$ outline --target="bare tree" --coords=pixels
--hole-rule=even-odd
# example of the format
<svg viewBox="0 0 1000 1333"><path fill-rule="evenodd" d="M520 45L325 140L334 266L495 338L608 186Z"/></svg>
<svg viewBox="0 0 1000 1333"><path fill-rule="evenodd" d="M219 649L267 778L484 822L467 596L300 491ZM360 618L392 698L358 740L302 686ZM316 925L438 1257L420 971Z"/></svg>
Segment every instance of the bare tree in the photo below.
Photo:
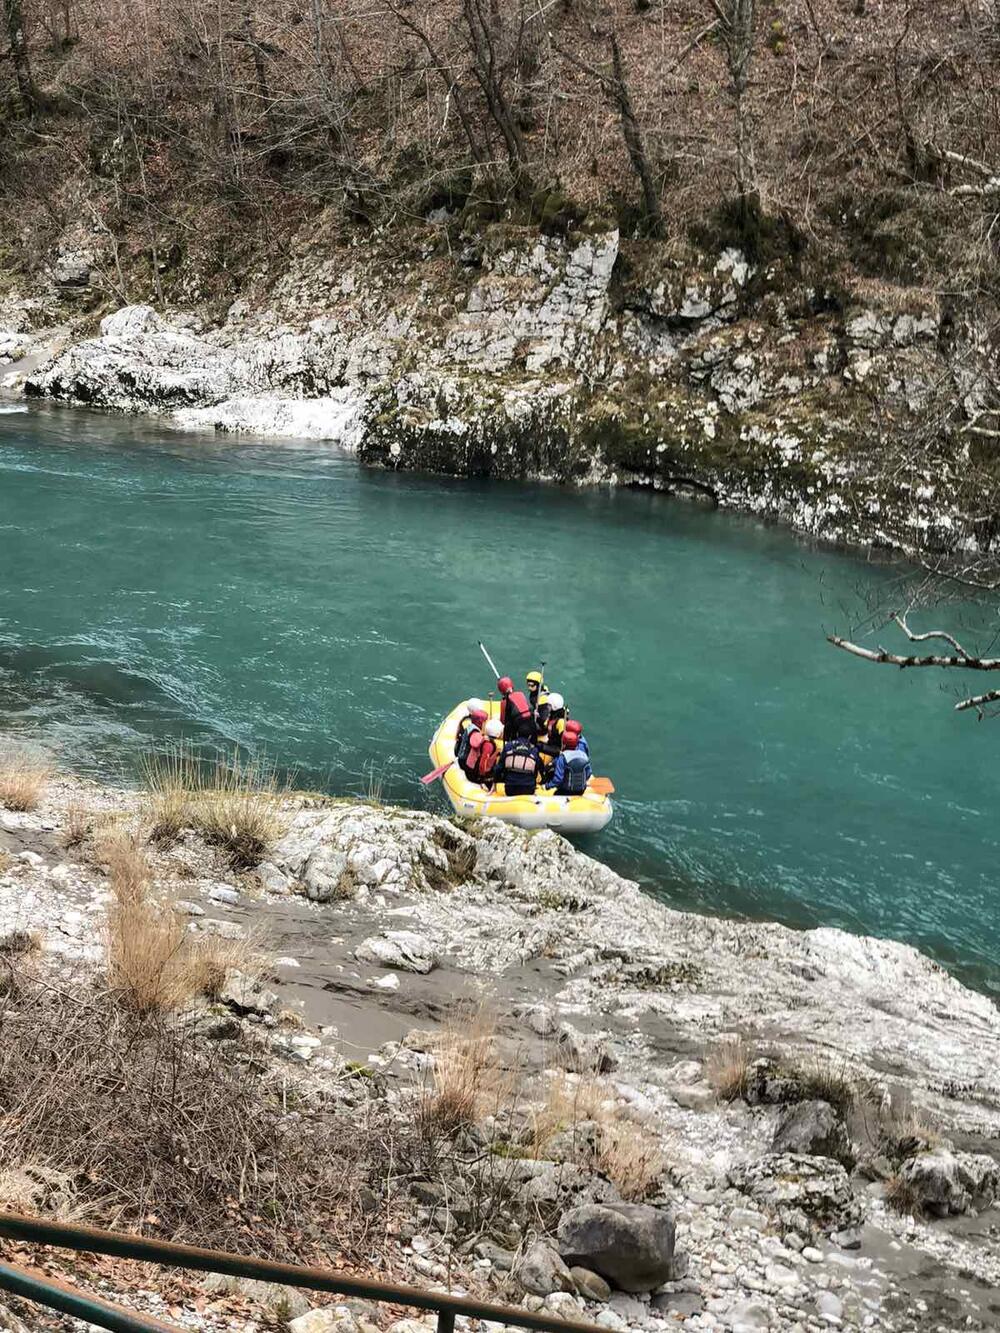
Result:
<svg viewBox="0 0 1000 1333"><path fill-rule="evenodd" d="M507 50L508 42L499 7L494 0L462 0L462 12L471 51L473 73L484 95L489 113L503 137L512 177L516 188L522 189L528 184L527 153L524 138L507 91L507 83L510 70L516 63ZM523 7L517 45L524 26Z"/></svg>
<svg viewBox="0 0 1000 1333"><path fill-rule="evenodd" d="M23 11L21 0L4 0L4 14L9 45L8 55L13 67L20 113L24 115L30 114L37 104L37 94L31 71Z"/></svg>
<svg viewBox="0 0 1000 1333"><path fill-rule="evenodd" d="M640 183L646 227L651 235L660 235L663 230L663 218L659 195L643 131L635 111L616 28L612 26L608 35L611 58L611 70L602 70L590 64L569 49L552 43L556 50L573 64L596 79L617 108L624 140L631 165Z"/></svg>
<svg viewBox="0 0 1000 1333"><path fill-rule="evenodd" d="M726 53L734 112L736 168L735 173L738 197L744 216L754 207L757 195L757 175L755 143L747 97L750 67L754 48L756 16L754 0L711 0L719 19Z"/></svg>

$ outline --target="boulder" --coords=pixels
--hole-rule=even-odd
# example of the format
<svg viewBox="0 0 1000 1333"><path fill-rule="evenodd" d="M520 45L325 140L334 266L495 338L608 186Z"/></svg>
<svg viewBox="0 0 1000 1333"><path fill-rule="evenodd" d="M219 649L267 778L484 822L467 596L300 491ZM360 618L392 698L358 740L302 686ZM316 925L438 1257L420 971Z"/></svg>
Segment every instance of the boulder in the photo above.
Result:
<svg viewBox="0 0 1000 1333"><path fill-rule="evenodd" d="M563 1214L558 1227L559 1252L569 1267L581 1267L597 1273L613 1285L627 1292L649 1292L674 1276L675 1225L670 1213L665 1210L639 1204L590 1204L574 1208Z"/></svg>
<svg viewBox="0 0 1000 1333"><path fill-rule="evenodd" d="M524 1289L532 1294L544 1297L558 1291L571 1292L576 1290L574 1281L566 1265L554 1249L542 1242L537 1242L529 1248L517 1269L517 1276Z"/></svg>
<svg viewBox="0 0 1000 1333"><path fill-rule="evenodd" d="M302 874L302 881L306 895L312 901L323 903L351 896L348 871L348 859L346 853L331 846L321 846L306 861Z"/></svg>
<svg viewBox="0 0 1000 1333"><path fill-rule="evenodd" d="M228 969L218 992L218 1000L240 1014L257 1014L265 1016L275 1014L280 1006L280 999L276 993L262 988L257 980L235 969Z"/></svg>
<svg viewBox="0 0 1000 1333"><path fill-rule="evenodd" d="M1000 1194L1000 1165L989 1155L958 1152L940 1148L934 1151L922 1153L905 1161L899 1173L901 1183L912 1195L922 1209L935 1216L959 1215L973 1209L978 1211L991 1206Z"/></svg>
<svg viewBox="0 0 1000 1333"><path fill-rule="evenodd" d="M355 953L359 960L401 970L419 973L428 973L437 965L437 959L434 949L425 937L410 931L389 931L382 935L370 937L362 942Z"/></svg>
<svg viewBox="0 0 1000 1333"><path fill-rule="evenodd" d="M143 334L160 332L163 327L162 321L153 308L147 305L133 305L124 307L102 319L100 323L100 333L102 337L127 339Z"/></svg>
<svg viewBox="0 0 1000 1333"><path fill-rule="evenodd" d="M840 1162L849 1169L853 1168L855 1158L846 1125L831 1105L821 1100L811 1100L795 1104L785 1109L779 1117L772 1144L775 1153L793 1153L830 1158Z"/></svg>
<svg viewBox="0 0 1000 1333"><path fill-rule="evenodd" d="M605 1073L614 1068L616 1063L603 1037L580 1032L570 1024L565 1022L560 1024L557 1041L557 1049L563 1067L569 1071L583 1073Z"/></svg>
<svg viewBox="0 0 1000 1333"><path fill-rule="evenodd" d="M855 1195L845 1168L831 1159L792 1153L770 1153L756 1161L736 1166L728 1172L729 1184L746 1195L773 1215L784 1230L793 1230L804 1236L817 1229L827 1234L857 1225L863 1213L861 1202Z"/></svg>

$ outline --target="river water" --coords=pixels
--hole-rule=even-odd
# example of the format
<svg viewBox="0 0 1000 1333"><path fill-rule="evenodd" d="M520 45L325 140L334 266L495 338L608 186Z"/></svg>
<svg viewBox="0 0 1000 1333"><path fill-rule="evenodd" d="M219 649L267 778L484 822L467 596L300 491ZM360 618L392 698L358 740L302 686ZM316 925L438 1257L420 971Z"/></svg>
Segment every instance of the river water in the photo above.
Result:
<svg viewBox="0 0 1000 1333"><path fill-rule="evenodd" d="M433 726L457 699L492 685L476 643L484 638L502 668L516 675L546 659L548 679L584 722L598 771L612 776L619 792L614 823L583 846L675 905L802 924L833 924L916 943L972 982L993 988L999 977L997 770L1000 726L955 715L937 677L868 666L826 646L823 628L844 625L861 592L891 575L853 558L810 547L782 530L643 493L612 494L369 472L326 446L246 444L173 434L148 423L40 407L0 416L0 729L40 740L77 769L117 778L133 776L141 753L175 739L261 751L305 786L440 806L443 796L418 784Z"/></svg>

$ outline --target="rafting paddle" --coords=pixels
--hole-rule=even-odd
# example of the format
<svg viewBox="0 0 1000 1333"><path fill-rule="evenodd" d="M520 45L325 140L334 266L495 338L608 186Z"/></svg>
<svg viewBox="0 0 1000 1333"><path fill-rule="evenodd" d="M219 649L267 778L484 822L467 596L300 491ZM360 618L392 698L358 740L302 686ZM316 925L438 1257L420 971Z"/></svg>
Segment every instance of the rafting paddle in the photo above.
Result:
<svg viewBox="0 0 1000 1333"><path fill-rule="evenodd" d="M420 783L426 785L443 776L451 766L453 761L450 760L432 771L421 777Z"/></svg>
<svg viewBox="0 0 1000 1333"><path fill-rule="evenodd" d="M497 680L501 679L500 674L482 641L479 641L478 645L494 674L494 676Z"/></svg>
<svg viewBox="0 0 1000 1333"><path fill-rule="evenodd" d="M601 795L609 795L615 793L615 787L613 782L610 778L594 776L590 781L588 785L589 790Z"/></svg>

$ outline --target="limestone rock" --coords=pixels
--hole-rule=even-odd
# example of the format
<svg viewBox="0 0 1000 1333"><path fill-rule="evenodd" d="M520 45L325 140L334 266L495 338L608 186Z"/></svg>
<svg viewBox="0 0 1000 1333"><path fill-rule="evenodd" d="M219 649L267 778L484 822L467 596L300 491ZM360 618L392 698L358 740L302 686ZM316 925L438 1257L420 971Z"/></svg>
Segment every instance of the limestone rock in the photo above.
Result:
<svg viewBox="0 0 1000 1333"><path fill-rule="evenodd" d="M218 994L219 1001L240 1014L270 1015L276 1013L280 1006L280 999L276 993L262 988L256 980L235 969L228 969Z"/></svg>
<svg viewBox="0 0 1000 1333"><path fill-rule="evenodd" d="M557 1291L571 1292L576 1290L574 1280L568 1268L555 1250L542 1242L537 1242L529 1248L517 1269L517 1276L524 1289L530 1293L543 1297Z"/></svg>
<svg viewBox="0 0 1000 1333"><path fill-rule="evenodd" d="M611 1205L586 1205L570 1210L560 1220L558 1230L559 1249L564 1261L571 1267L583 1267L595 1272L623 1291L632 1292L651 1291L673 1276L675 1230L672 1216L665 1210L639 1204L615 1204Z"/></svg>
<svg viewBox="0 0 1000 1333"><path fill-rule="evenodd" d="M775 1153L794 1153L832 1158L851 1169L855 1161L849 1135L842 1119L828 1103L821 1100L811 1100L794 1104L783 1111L778 1120L772 1144Z"/></svg>
<svg viewBox="0 0 1000 1333"><path fill-rule="evenodd" d="M425 937L410 931L389 931L382 935L370 937L362 942L355 953L359 960L401 970L420 973L428 973L437 965L437 957L433 947Z"/></svg>
<svg viewBox="0 0 1000 1333"><path fill-rule="evenodd" d="M754 1162L734 1167L727 1176L731 1185L771 1212L784 1228L807 1234L815 1227L827 1233L856 1225L862 1214L862 1205L854 1194L845 1167L830 1159L791 1153L771 1153Z"/></svg>
<svg viewBox="0 0 1000 1333"><path fill-rule="evenodd" d="M583 1034L569 1023L563 1022L559 1027L557 1047L561 1062L567 1070L579 1073L606 1073L615 1067L616 1062L603 1037L592 1034Z"/></svg>
<svg viewBox="0 0 1000 1333"><path fill-rule="evenodd" d="M991 1206L1000 1196L1000 1165L989 1155L952 1151L942 1148L907 1159L900 1171L900 1180L920 1202L920 1206L935 1216L962 1214L973 1208L978 1211Z"/></svg>
<svg viewBox="0 0 1000 1333"><path fill-rule="evenodd" d="M145 305L125 306L102 319L100 323L100 333L103 338L118 338L129 339L141 334L158 333L164 328L163 322L152 307Z"/></svg>

